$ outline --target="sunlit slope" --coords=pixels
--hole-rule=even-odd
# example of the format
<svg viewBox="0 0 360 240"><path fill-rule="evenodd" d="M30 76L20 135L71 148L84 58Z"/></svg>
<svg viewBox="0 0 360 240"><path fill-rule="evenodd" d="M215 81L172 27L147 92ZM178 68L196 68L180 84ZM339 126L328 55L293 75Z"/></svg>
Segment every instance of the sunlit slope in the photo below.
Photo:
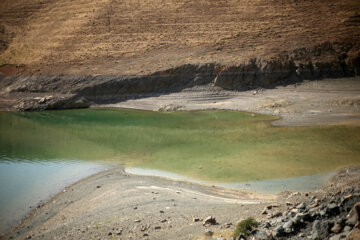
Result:
<svg viewBox="0 0 360 240"><path fill-rule="evenodd" d="M217 62L228 64L246 61L253 57L265 57L304 47L308 48L327 41L358 41L360 30L360 4L358 0L331 1L261 0L201 0L197 1L153 0L60 0L1 0L0 7L0 64L26 64L30 69L51 72L73 72L85 74L115 74L152 72L186 63Z"/></svg>

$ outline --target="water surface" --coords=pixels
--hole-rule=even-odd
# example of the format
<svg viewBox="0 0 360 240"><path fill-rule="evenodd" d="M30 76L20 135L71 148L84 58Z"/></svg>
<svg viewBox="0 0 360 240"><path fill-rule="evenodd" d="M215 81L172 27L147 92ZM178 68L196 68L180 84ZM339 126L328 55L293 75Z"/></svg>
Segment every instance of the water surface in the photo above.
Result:
<svg viewBox="0 0 360 240"><path fill-rule="evenodd" d="M48 199L63 189L68 185L90 175L105 169L105 167L100 165L89 162L77 161L38 161L33 160L29 161L22 159L8 159L0 156L0 233L8 231L10 227L16 225L32 209L36 207L39 202Z"/></svg>
<svg viewBox="0 0 360 240"><path fill-rule="evenodd" d="M34 206L39 202L58 192L68 184L102 169L104 165L117 164L143 169L156 169L152 171L171 173L173 177L183 176L198 181L218 182L227 186L244 188L251 187L261 191L282 186L289 188L288 182L292 182L295 187L309 185L314 180L318 182L323 179L321 173L329 172L335 169L360 163L360 127L354 126L280 127L271 127L271 121L277 119L272 116L254 115L232 111L208 111L163 113L122 109L87 109L77 110L12 113L0 113L0 232L16 222L29 211L29 206ZM315 175L300 181L297 177ZM267 185L261 180L267 180Z"/></svg>
<svg viewBox="0 0 360 240"><path fill-rule="evenodd" d="M0 155L10 159L22 159L42 161L79 159L85 161L127 165L125 167L142 167L171 172L197 179L215 182L236 182L297 177L327 172L343 167L360 163L360 126L280 127L271 127L271 122L276 117L261 115L252 116L251 114L232 111L208 111L161 113L148 111L108 109L78 110L56 111L24 113L0 113Z"/></svg>

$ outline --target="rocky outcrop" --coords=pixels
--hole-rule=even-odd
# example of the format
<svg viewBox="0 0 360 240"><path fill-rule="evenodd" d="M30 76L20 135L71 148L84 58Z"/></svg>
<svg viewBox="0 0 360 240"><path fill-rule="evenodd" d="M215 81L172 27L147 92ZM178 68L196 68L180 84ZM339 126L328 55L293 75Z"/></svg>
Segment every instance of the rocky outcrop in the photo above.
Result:
<svg viewBox="0 0 360 240"><path fill-rule="evenodd" d="M278 214L268 214L268 221L263 221L257 229L248 233L248 237L243 239L267 240L276 239L311 239L315 240L328 239L332 240L347 239L358 239L353 237L359 236L360 232L359 223L359 210L355 207L360 206L360 195L357 188L347 188L346 190L333 192L330 190L327 195L319 199L314 196L294 205L287 203L288 207L285 212L275 212Z"/></svg>
<svg viewBox="0 0 360 240"><path fill-rule="evenodd" d="M206 85L218 87L229 90L246 90L260 88L270 88L280 85L292 83L306 79L310 80L326 78L348 77L360 74L360 51L359 43L331 43L327 42L311 49L299 48L287 54L279 55L268 59L256 58L251 59L246 63L228 66L215 63L193 65L189 64L143 76L113 76L109 75L91 76L74 76L70 75L48 76L27 76L21 75L3 77L1 81L1 95L6 96L22 93L36 95L52 95L61 94L67 96L59 98L55 97L50 101L38 104L37 100L25 98L17 106L17 110L33 110L86 107L92 104L107 103L135 97L142 97L152 94L159 94L180 91L185 88L189 88L200 85Z"/></svg>
<svg viewBox="0 0 360 240"><path fill-rule="evenodd" d="M247 63L241 64L237 66L224 66L217 75L214 81L215 85L230 90L244 90L261 87L269 87L301 80L311 80L325 78L330 78L347 77L359 75L360 61L359 43L333 43L327 42L310 49L302 48L296 49L288 54L276 56L271 59L264 60L262 59L252 59Z"/></svg>

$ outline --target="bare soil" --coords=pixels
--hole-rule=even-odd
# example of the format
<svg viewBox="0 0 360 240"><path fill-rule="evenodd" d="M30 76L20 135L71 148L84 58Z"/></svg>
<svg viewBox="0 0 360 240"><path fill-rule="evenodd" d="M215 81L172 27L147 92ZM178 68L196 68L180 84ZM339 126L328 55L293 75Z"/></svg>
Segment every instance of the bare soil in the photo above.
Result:
<svg viewBox="0 0 360 240"><path fill-rule="evenodd" d="M288 208L289 202L294 205L311 198L326 199L327 194L354 188L358 188L359 175L360 167L354 167L341 170L331 180L328 187L311 192L286 192L264 195L249 191L222 188L217 186L206 186L185 182L174 181L163 178L131 175L126 173L121 169L112 169L87 178L70 186L46 203L40 205L10 234L3 236L2 239L118 239L205 239L204 233L210 230L214 233L214 237L223 237L223 239L229 239L238 221L250 216L263 221L267 219L267 215L262 214L263 209L269 205L276 205L268 213L284 212ZM204 226L202 221L209 216L215 216L217 224Z"/></svg>
<svg viewBox="0 0 360 240"><path fill-rule="evenodd" d="M99 1L87 0L76 1L68 0L32 0L1 0L0 5L0 65L7 64L23 66L31 73L56 75L61 74L90 75L147 74L185 64L194 64L215 62L227 65L241 64L252 58L268 59L296 49L310 49L320 44L331 42L353 43L359 41L360 31L360 3L356 0L305 1L289 0L278 1L274 0L201 0L197 1L151 0L142 1L122 0L103 0ZM318 57L324 60L333 58L331 54L322 55L320 50Z"/></svg>
<svg viewBox="0 0 360 240"><path fill-rule="evenodd" d="M286 86L280 86L273 89L258 89L247 91L227 91L220 88L206 86L202 86L186 89L180 92L154 96L126 100L118 103L101 105L94 105L97 107L114 107L131 108L147 110L164 111L199 110L216 109L221 109L236 110L275 115L281 118L272 124L282 126L306 126L330 124L349 124L360 125L360 78L356 78L334 79L325 79L317 81L307 81Z"/></svg>

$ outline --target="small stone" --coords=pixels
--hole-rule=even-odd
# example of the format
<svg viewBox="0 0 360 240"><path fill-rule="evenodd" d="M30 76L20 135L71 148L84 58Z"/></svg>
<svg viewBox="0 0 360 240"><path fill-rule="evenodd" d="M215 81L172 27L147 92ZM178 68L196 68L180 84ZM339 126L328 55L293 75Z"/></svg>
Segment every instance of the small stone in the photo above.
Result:
<svg viewBox="0 0 360 240"><path fill-rule="evenodd" d="M293 204L289 202L286 202L287 207L288 206L292 206Z"/></svg>
<svg viewBox="0 0 360 240"><path fill-rule="evenodd" d="M136 206L132 208L135 210L138 209Z"/></svg>
<svg viewBox="0 0 360 240"><path fill-rule="evenodd" d="M345 226L343 230L343 232L349 232L353 229L349 226Z"/></svg>
<svg viewBox="0 0 360 240"><path fill-rule="evenodd" d="M135 223L138 223L142 221L139 219L134 220Z"/></svg>
<svg viewBox="0 0 360 240"><path fill-rule="evenodd" d="M261 230L257 230L254 235L255 239L260 240L264 240L269 239L267 234L266 232Z"/></svg>
<svg viewBox="0 0 360 240"><path fill-rule="evenodd" d="M231 227L232 225L232 223L227 223L223 224L221 228L223 229L227 229Z"/></svg>
<svg viewBox="0 0 360 240"><path fill-rule="evenodd" d="M293 209L289 212L294 213L295 213L295 214L299 212L299 210L295 208L296 209Z"/></svg>
<svg viewBox="0 0 360 240"><path fill-rule="evenodd" d="M282 216L282 213L280 211L278 211L274 213L273 214L272 216L273 218Z"/></svg>
<svg viewBox="0 0 360 240"><path fill-rule="evenodd" d="M286 233L291 233L293 230L293 222L291 221L287 221L289 222L284 223L282 227Z"/></svg>
<svg viewBox="0 0 360 240"><path fill-rule="evenodd" d="M343 227L339 224L335 224L331 229L331 230L333 233L337 233L341 232L342 228Z"/></svg>
<svg viewBox="0 0 360 240"><path fill-rule="evenodd" d="M111 232L109 232L108 235L109 236L113 235L113 233Z"/></svg>
<svg viewBox="0 0 360 240"><path fill-rule="evenodd" d="M297 208L295 209L303 210L301 209L305 209L306 206L305 203L301 203L295 207Z"/></svg>
<svg viewBox="0 0 360 240"><path fill-rule="evenodd" d="M160 213L164 213L164 211L162 210L159 211Z"/></svg>
<svg viewBox="0 0 360 240"><path fill-rule="evenodd" d="M199 222L201 220L198 218L193 218L193 222Z"/></svg>
<svg viewBox="0 0 360 240"><path fill-rule="evenodd" d="M356 216L354 215L347 217L345 224L345 225L353 227L357 222Z"/></svg>
<svg viewBox="0 0 360 240"><path fill-rule="evenodd" d="M156 230L161 229L161 226L155 226L154 229Z"/></svg>
<svg viewBox="0 0 360 240"><path fill-rule="evenodd" d="M149 236L146 232L145 234L144 232L143 237L148 237Z"/></svg>
<svg viewBox="0 0 360 240"><path fill-rule="evenodd" d="M327 209L326 213L330 215L336 215L340 214L340 207L335 204L332 203L328 205L327 208Z"/></svg>
<svg viewBox="0 0 360 240"><path fill-rule="evenodd" d="M215 217L211 216L208 216L208 217L204 219L203 224L203 226L208 225L213 225L217 224Z"/></svg>
<svg viewBox="0 0 360 240"><path fill-rule="evenodd" d="M246 236L242 233L241 232L238 238L238 240L246 240Z"/></svg>
<svg viewBox="0 0 360 240"><path fill-rule="evenodd" d="M294 218L292 220L295 225L299 225L302 221L303 219L301 214L299 213L297 214L296 214Z"/></svg>
<svg viewBox="0 0 360 240"><path fill-rule="evenodd" d="M100 188L102 187L98 185L97 187L96 185L96 188Z"/></svg>
<svg viewBox="0 0 360 240"><path fill-rule="evenodd" d="M279 237L279 236L283 235L284 231L283 227L281 225L275 228L275 235L274 233L275 237Z"/></svg>
<svg viewBox="0 0 360 240"><path fill-rule="evenodd" d="M211 231L209 230L205 232L205 236L213 236L214 233Z"/></svg>
<svg viewBox="0 0 360 240"><path fill-rule="evenodd" d="M318 206L319 205L317 201L316 201L312 203L307 207L311 208L314 208Z"/></svg>
<svg viewBox="0 0 360 240"><path fill-rule="evenodd" d="M351 194L344 196L344 199L348 200L349 199L353 197L353 195Z"/></svg>
<svg viewBox="0 0 360 240"><path fill-rule="evenodd" d="M264 215L268 214L268 213L265 209L264 212L263 210L261 214Z"/></svg>

